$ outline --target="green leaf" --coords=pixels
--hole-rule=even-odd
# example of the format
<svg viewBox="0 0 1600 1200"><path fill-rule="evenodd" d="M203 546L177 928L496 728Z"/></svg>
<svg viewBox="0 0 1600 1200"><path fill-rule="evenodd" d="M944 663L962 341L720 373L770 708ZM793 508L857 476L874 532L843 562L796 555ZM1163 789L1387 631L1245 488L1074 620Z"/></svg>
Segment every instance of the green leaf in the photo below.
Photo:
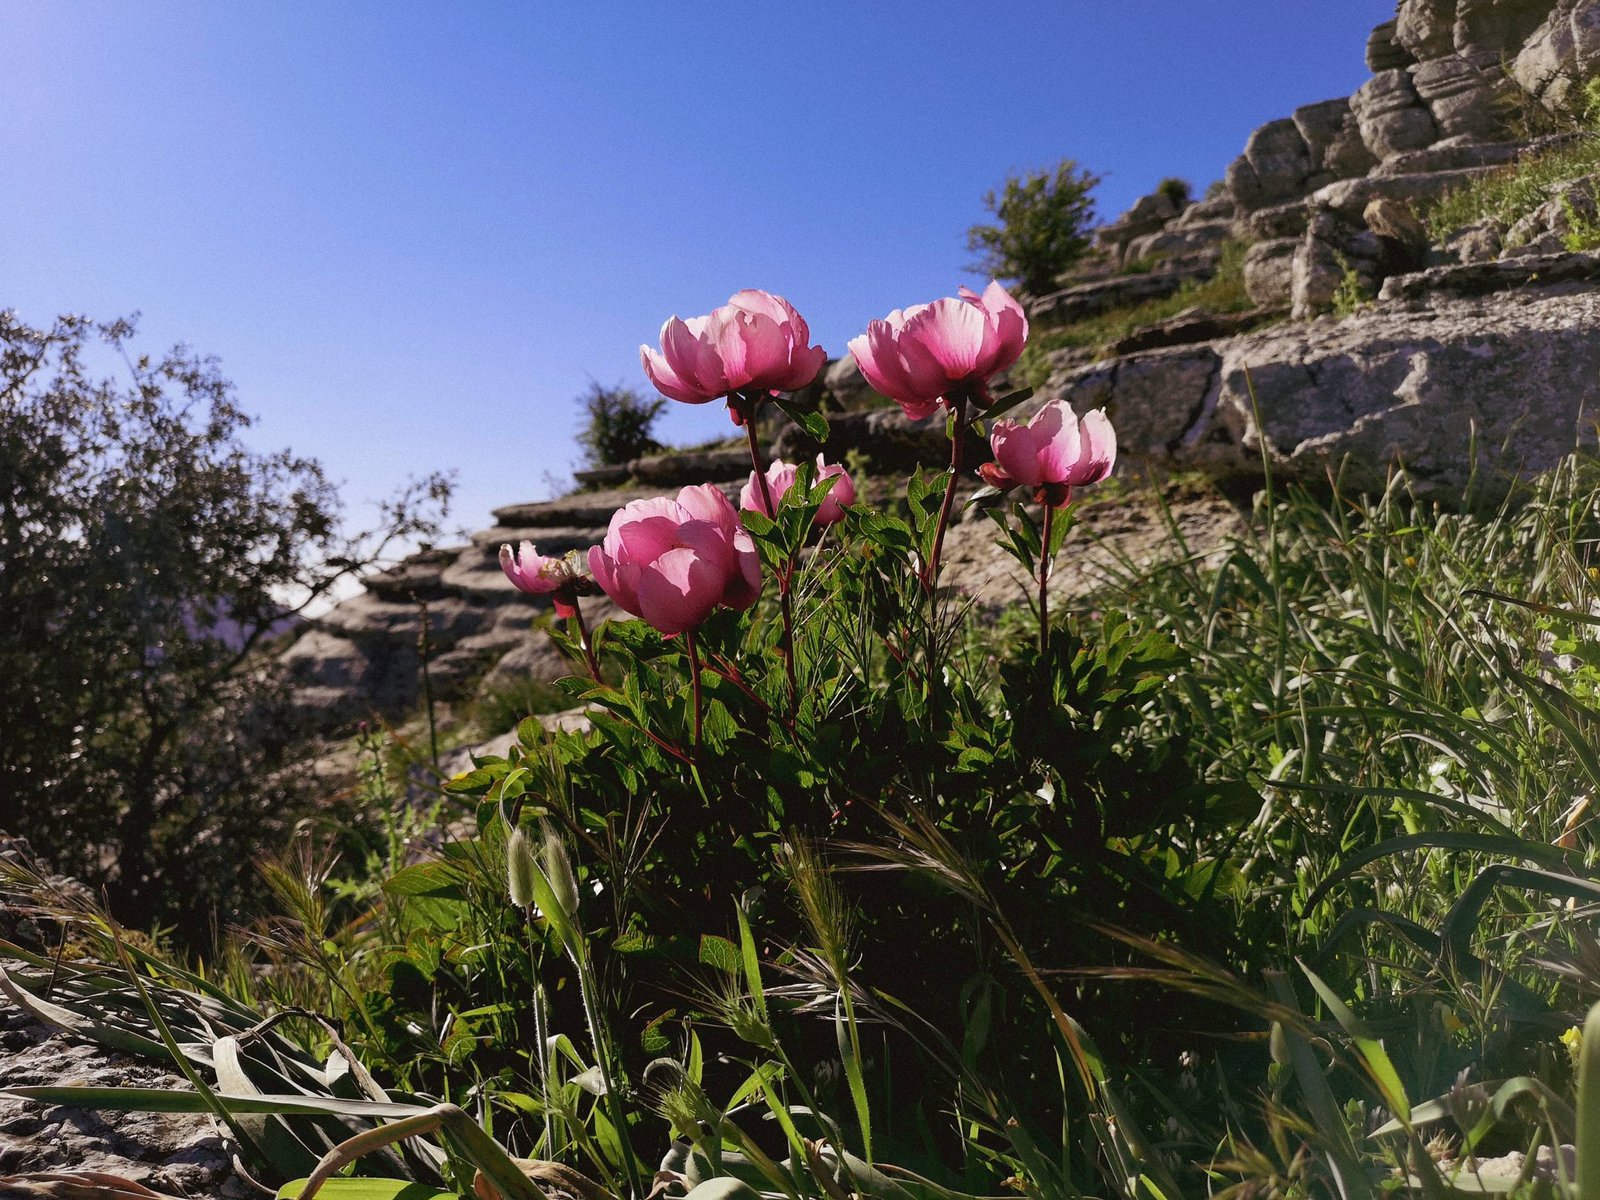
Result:
<svg viewBox="0 0 1600 1200"><path fill-rule="evenodd" d="M212 1111L200 1093L175 1089L50 1086L31 1086L0 1089L0 1097L83 1108L113 1111L163 1113L207 1113ZM318 1115L382 1118L412 1117L427 1109L416 1104L385 1103L312 1096L269 1095L243 1096L224 1093L212 1093L231 1113L253 1114Z"/></svg>
<svg viewBox="0 0 1600 1200"><path fill-rule="evenodd" d="M1587 1197L1600 1196L1600 1003L1590 1009L1583 1027L1578 1057L1576 1150L1577 1156L1577 1195Z"/></svg>
<svg viewBox="0 0 1600 1200"><path fill-rule="evenodd" d="M1300 967L1331 1013L1351 1039L1383 1095L1389 1108L1402 1123L1409 1124L1411 1117L1411 1107L1396 1069L1376 1036L1305 963L1299 962Z"/></svg>
<svg viewBox="0 0 1600 1200"><path fill-rule="evenodd" d="M1015 408L1031 398L1034 394L1034 389L1030 387L1024 387L997 400L983 412L985 417L991 420Z"/></svg>
<svg viewBox="0 0 1600 1200"><path fill-rule="evenodd" d="M738 948L729 940L721 936L710 934L703 934L700 940L698 954L699 962L732 975L737 975L741 968L741 957Z"/></svg>
<svg viewBox="0 0 1600 1200"><path fill-rule="evenodd" d="M827 442L831 429L826 419L819 411L801 409L791 401L775 400L776 406L798 425L802 427L811 437L820 442Z"/></svg>
<svg viewBox="0 0 1600 1200"><path fill-rule="evenodd" d="M335 1178L324 1182L317 1195L328 1200L459 1200L456 1192L438 1190L420 1183L389 1179L365 1178ZM302 1177L282 1186L277 1193L278 1200L297 1200L308 1180Z"/></svg>

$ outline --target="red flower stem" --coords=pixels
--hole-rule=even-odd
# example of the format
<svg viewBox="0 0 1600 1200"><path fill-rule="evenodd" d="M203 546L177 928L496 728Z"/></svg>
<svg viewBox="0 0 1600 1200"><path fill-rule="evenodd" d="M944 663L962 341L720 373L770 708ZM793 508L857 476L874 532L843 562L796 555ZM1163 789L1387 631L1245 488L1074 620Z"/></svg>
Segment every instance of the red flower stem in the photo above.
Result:
<svg viewBox="0 0 1600 1200"><path fill-rule="evenodd" d="M603 683L598 662L594 652L589 632L581 611L581 602L574 596L572 603L574 624L590 676L596 683Z"/></svg>
<svg viewBox="0 0 1600 1200"><path fill-rule="evenodd" d="M943 542L961 470L966 429L966 391L956 393L951 459L951 472L939 514L931 556L925 570L923 580L924 588L931 597L936 586Z"/></svg>
<svg viewBox="0 0 1600 1200"><path fill-rule="evenodd" d="M693 743L697 751L700 747L702 740L702 691L701 668L696 640L693 630L685 633L685 645L689 660L693 701Z"/></svg>
<svg viewBox="0 0 1600 1200"><path fill-rule="evenodd" d="M791 720L797 711L799 691L794 659L793 617L791 593L793 574L793 559L778 576L780 610L782 630L780 648L789 690L789 715ZM745 423L750 457L767 516L775 521L777 509L770 488L755 432L755 420L759 402L751 407Z"/></svg>
<svg viewBox="0 0 1600 1200"><path fill-rule="evenodd" d="M1044 514L1039 571L1039 588L1038 597L1040 626L1039 635L1039 646L1041 661L1047 656L1049 641L1048 593L1048 581L1052 564L1050 549L1055 508L1046 502L1043 506Z"/></svg>

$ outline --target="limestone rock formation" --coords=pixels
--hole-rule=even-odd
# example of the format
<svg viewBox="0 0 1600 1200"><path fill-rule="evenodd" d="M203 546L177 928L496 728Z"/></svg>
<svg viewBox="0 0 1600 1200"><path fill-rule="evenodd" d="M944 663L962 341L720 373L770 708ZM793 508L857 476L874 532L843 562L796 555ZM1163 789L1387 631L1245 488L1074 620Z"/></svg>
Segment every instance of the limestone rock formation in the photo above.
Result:
<svg viewBox="0 0 1600 1200"><path fill-rule="evenodd" d="M236 1200L256 1194L234 1171L230 1152L210 1118L191 1114L113 1113L0 1099L0 1195L7 1194L4 1177L49 1172L102 1172L138 1182L159 1193ZM148 1087L188 1091L187 1081L121 1054L50 1031L0 999L0 1088L69 1083L94 1087Z"/></svg>
<svg viewBox="0 0 1600 1200"><path fill-rule="evenodd" d="M1595 445L1594 413L1600 409L1600 255L1560 254L1479 265L1450 266L1390 279L1372 309L1351 318L1289 323L1206 344L1130 354L1088 366L1069 366L1053 375L1045 394L1065 396L1079 410L1106 407L1126 456L1221 476L1255 474L1263 452L1280 475L1312 479L1335 473L1350 490L1381 489L1396 464L1408 467L1418 493L1457 498L1474 482L1489 488L1551 468L1576 445Z"/></svg>

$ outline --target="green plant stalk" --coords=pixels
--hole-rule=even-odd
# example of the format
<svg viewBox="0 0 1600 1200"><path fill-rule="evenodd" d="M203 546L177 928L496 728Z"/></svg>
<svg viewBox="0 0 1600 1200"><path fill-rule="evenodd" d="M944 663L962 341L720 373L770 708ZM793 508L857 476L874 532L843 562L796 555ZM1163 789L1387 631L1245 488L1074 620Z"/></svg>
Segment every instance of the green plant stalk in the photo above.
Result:
<svg viewBox="0 0 1600 1200"><path fill-rule="evenodd" d="M690 668L693 714L693 745L697 753L701 748L703 727L703 703L701 669L695 632L691 630L684 634L686 651Z"/></svg>
<svg viewBox="0 0 1600 1200"><path fill-rule="evenodd" d="M963 462L964 444L967 427L967 391L963 388L956 391L954 398L950 475L939 512L932 549L922 577L924 589L931 597L935 594L943 543Z"/></svg>
<svg viewBox="0 0 1600 1200"><path fill-rule="evenodd" d="M1050 550L1055 512L1055 507L1047 502L1042 505L1044 510L1039 571L1038 594L1039 630L1039 649L1041 664L1047 659L1049 644L1048 584L1053 558Z"/></svg>
<svg viewBox="0 0 1600 1200"><path fill-rule="evenodd" d="M584 934L575 927L569 950L579 979L581 997L605 1091L605 1102L616 1130L624 1169L635 1200L643 1196L642 1179L629 1136L629 1128L616 1085L617 1074L614 1068L608 1027L603 1023L598 996L598 982L594 975Z"/></svg>
<svg viewBox="0 0 1600 1200"><path fill-rule="evenodd" d="M584 656L586 666L591 678L597 683L604 683L589 631L581 609L581 600L575 595L572 600L573 614L572 622Z"/></svg>
<svg viewBox="0 0 1600 1200"><path fill-rule="evenodd" d="M792 556L789 567L778 575L781 628L780 654L783 660L790 700L789 711L791 717L798 711L799 693L795 662L791 590L793 571ZM760 405L758 400L750 409L745 424L749 453L767 517L777 521L777 509L766 473L755 430L755 417Z"/></svg>

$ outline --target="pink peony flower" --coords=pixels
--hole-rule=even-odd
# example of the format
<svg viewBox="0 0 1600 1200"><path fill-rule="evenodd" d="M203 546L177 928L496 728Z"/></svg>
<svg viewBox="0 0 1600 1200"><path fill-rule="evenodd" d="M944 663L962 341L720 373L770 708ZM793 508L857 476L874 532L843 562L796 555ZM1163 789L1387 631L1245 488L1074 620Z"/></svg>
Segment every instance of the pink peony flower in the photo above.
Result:
<svg viewBox="0 0 1600 1200"><path fill-rule="evenodd" d="M855 502L856 494L854 481L841 465L824 463L823 455L819 453L816 460L816 482L832 477L837 481L823 501L815 518L815 525L826 525L842 520L845 508ZM797 475L797 467L778 459L768 465L766 477L773 504L777 505L793 485ZM753 470L740 495L740 509L775 516L767 509L757 474Z"/></svg>
<svg viewBox="0 0 1600 1200"><path fill-rule="evenodd" d="M1117 455L1116 433L1103 410L1092 411L1079 420L1065 401L1056 400L1046 403L1026 425L1002 419L994 421L990 439L996 461L979 469L980 475L993 486L1004 488L1020 485L1032 488L1035 501L1057 508L1069 501L1072 488L1098 482L1110 476Z"/></svg>
<svg viewBox="0 0 1600 1200"><path fill-rule="evenodd" d="M990 377L1014 364L1022 352L1028 333L1028 322L1020 305L995 281L979 296L963 286L957 298L947 298L890 313L886 319L871 321L865 333L849 341L849 348L868 384L899 403L909 419L923 419L960 389L967 389L970 398L983 404L983 386Z"/></svg>
<svg viewBox="0 0 1600 1200"><path fill-rule="evenodd" d="M664 634L673 635L698 628L720 604L740 611L754 605L762 586L759 559L753 543L726 497L712 484L682 488L676 499L664 497L632 501L613 515L603 545L589 549L589 566L598 585L623 609L640 617Z"/></svg>
<svg viewBox="0 0 1600 1200"><path fill-rule="evenodd" d="M734 294L727 304L704 316L683 320L673 315L662 326L659 351L640 346L642 366L656 388L668 397L688 403L702 403L744 392L782 392L804 387L814 379L827 359L821 346L809 346L809 326L785 299L763 291L749 289ZM743 406L729 404L736 424L743 424Z"/></svg>
<svg viewBox="0 0 1600 1200"><path fill-rule="evenodd" d="M568 557L555 558L538 554L533 542L522 541L518 553L508 544L502 544L499 553L500 564L507 577L520 590L531 595L551 595L557 615L569 619L576 615L576 600L583 577L574 562Z"/></svg>

